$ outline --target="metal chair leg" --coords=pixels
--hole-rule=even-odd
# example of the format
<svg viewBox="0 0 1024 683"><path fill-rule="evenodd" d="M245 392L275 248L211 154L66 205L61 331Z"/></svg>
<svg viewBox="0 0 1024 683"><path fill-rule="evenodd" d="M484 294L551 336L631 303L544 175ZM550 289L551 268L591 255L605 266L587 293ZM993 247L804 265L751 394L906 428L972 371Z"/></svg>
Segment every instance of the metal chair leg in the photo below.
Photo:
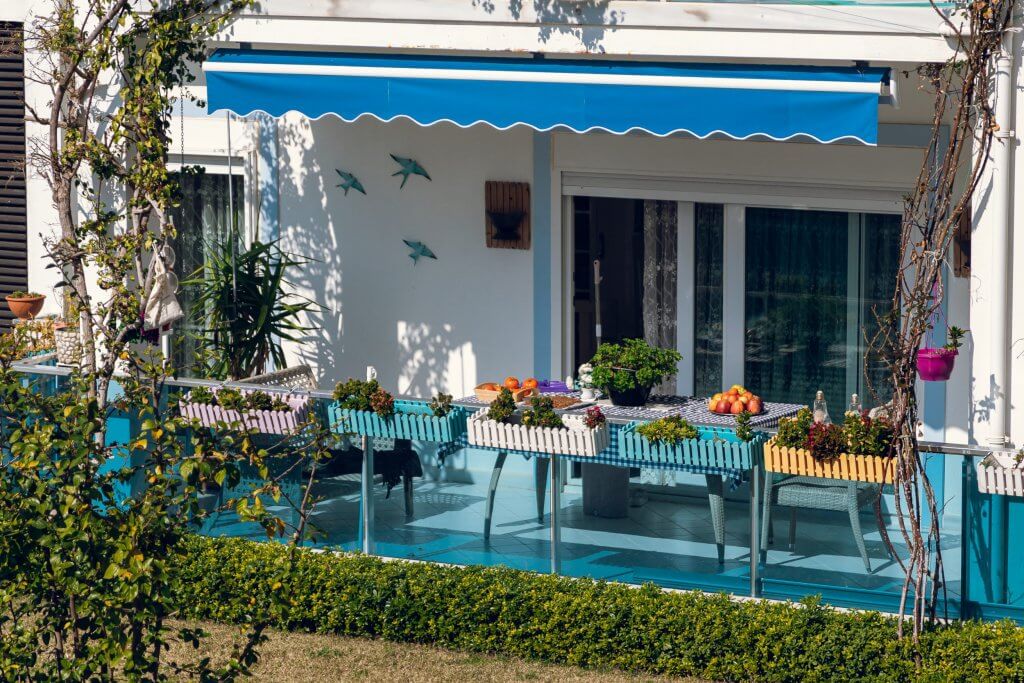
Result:
<svg viewBox="0 0 1024 683"><path fill-rule="evenodd" d="M507 457L507 453L502 451L498 453L492 473L487 496L484 529L484 541L489 540L490 536L492 518L495 494L500 477L502 469Z"/></svg>
<svg viewBox="0 0 1024 683"><path fill-rule="evenodd" d="M772 543L774 539L773 526L771 512L771 496L773 488L773 473L765 471L764 475L765 479L763 501L761 544L761 551L765 553L768 544Z"/></svg>
<svg viewBox="0 0 1024 683"><path fill-rule="evenodd" d="M870 561L868 557L860 522L858 494L858 489L856 483L851 483L848 488L848 511L850 519L851 528L859 551L867 572L871 574L871 568Z"/></svg>
<svg viewBox="0 0 1024 683"><path fill-rule="evenodd" d="M706 474L706 480L711 516L717 550L719 564L724 564L725 550L725 531L723 485L722 475Z"/></svg>
<svg viewBox="0 0 1024 683"><path fill-rule="evenodd" d="M797 520L797 507L790 507L789 542L788 546L791 553L795 548L795 544Z"/></svg>

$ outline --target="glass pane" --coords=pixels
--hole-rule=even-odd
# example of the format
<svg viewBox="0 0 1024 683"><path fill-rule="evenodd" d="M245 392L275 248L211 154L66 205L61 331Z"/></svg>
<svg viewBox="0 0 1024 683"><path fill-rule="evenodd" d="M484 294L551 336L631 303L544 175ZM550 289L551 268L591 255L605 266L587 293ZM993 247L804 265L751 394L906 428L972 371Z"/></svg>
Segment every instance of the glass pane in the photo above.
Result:
<svg viewBox="0 0 1024 683"><path fill-rule="evenodd" d="M850 221L847 213L749 207L746 211L745 384L768 401L807 403L813 399L815 391L823 390L827 399L841 411L847 400L847 295L849 284L848 262Z"/></svg>
<svg viewBox="0 0 1024 683"><path fill-rule="evenodd" d="M859 393L865 408L889 401L891 394L890 373L878 353L865 354L867 342L874 338L878 329L878 313L884 314L890 309L895 289L895 280L899 266L899 246L901 219L900 215L884 214L867 214L863 217L864 233L861 261L863 265L861 315L863 334L861 339L862 351L861 356L866 361L866 370L859 375L860 382Z"/></svg>
<svg viewBox="0 0 1024 683"><path fill-rule="evenodd" d="M694 344L695 396L710 396L722 389L723 257L724 206L719 204L695 204L695 303Z"/></svg>
<svg viewBox="0 0 1024 683"><path fill-rule="evenodd" d="M226 243L231 230L228 195L229 180L227 174L202 173L180 177L182 185L182 204L172 211L172 218L177 229L177 236L173 243L177 258L176 270L181 282L185 281L204 265L209 251L215 244ZM182 285L178 295L187 319L179 325L175 339L174 366L187 375L192 369L195 357L194 335L198 327L191 309L197 294L195 287ZM234 222L236 233L240 233L243 222L244 201L243 178L235 176L230 184L235 217Z"/></svg>

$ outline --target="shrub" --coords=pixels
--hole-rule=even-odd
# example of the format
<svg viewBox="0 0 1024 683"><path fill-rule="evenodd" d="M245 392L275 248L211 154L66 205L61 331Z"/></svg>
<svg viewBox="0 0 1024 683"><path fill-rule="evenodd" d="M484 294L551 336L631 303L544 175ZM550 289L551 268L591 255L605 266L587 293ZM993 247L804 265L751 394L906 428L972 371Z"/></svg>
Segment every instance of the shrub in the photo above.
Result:
<svg viewBox="0 0 1024 683"><path fill-rule="evenodd" d="M859 414L855 412L848 412L845 417L843 427L848 448L847 452L855 454L884 456L893 454L893 431L889 422L884 418L870 418L866 411Z"/></svg>
<svg viewBox="0 0 1024 683"><path fill-rule="evenodd" d="M780 418L776 442L780 447L791 448L803 448L806 442L809 429L814 420L810 409L805 407L800 409L793 418Z"/></svg>
<svg viewBox="0 0 1024 683"><path fill-rule="evenodd" d="M394 413L394 400L390 393L383 389L376 380L367 380L350 379L346 381L337 383L332 396L340 405L342 409L371 412L375 412L380 417L391 417Z"/></svg>
<svg viewBox="0 0 1024 683"><path fill-rule="evenodd" d="M439 393L429 402L429 407L432 413L436 417L445 417L452 411L453 395L445 393Z"/></svg>
<svg viewBox="0 0 1024 683"><path fill-rule="evenodd" d="M490 404L487 415L488 419L500 422L505 422L515 413L516 407L515 401L511 392L508 388L504 387L500 390L498 397Z"/></svg>
<svg viewBox="0 0 1024 683"><path fill-rule="evenodd" d="M1009 625L972 622L932 628L923 634L920 647L921 670L915 677L912 641L897 639L894 619L872 612L837 612L810 600L801 604L732 600L723 595L661 591L650 585L638 588L589 580L533 574L502 568L450 567L424 563L389 562L364 556L300 552L289 585L277 585L275 568L285 561L288 550L280 545L194 537L186 541L178 600L190 617L241 624L266 615L275 591L287 591L295 600L273 611L273 625L279 628L437 645L467 651L494 653L589 667L613 667L638 673L686 676L712 680L813 681L858 681L949 680L996 681L1024 679L1024 631Z"/></svg>

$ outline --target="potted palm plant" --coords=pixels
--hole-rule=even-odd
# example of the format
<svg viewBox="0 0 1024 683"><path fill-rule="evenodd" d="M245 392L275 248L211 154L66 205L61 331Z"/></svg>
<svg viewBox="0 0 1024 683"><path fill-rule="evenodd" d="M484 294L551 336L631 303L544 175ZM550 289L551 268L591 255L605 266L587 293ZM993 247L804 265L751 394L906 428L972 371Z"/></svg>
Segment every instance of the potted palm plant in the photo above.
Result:
<svg viewBox="0 0 1024 683"><path fill-rule="evenodd" d="M589 363L592 367L591 378L593 386L606 392L615 406L645 406L654 386L677 374L677 365L682 357L676 350L658 348L650 345L641 339L627 339L620 343L602 343Z"/></svg>
<svg viewBox="0 0 1024 683"><path fill-rule="evenodd" d="M919 374L924 381L947 381L951 375L959 349L962 345L962 340L968 331L952 325L948 331L949 341L941 348L923 348L918 351L916 361Z"/></svg>

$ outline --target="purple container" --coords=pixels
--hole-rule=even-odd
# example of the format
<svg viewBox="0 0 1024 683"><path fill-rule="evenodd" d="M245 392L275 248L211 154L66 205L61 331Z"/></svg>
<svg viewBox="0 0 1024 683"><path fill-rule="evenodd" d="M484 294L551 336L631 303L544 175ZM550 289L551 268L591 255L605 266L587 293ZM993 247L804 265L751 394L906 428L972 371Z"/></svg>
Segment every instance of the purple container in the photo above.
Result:
<svg viewBox="0 0 1024 683"><path fill-rule="evenodd" d="M918 351L916 360L919 373L923 381L947 381L950 377L959 351L953 349L922 348Z"/></svg>
<svg viewBox="0 0 1024 683"><path fill-rule="evenodd" d="M565 382L556 380L544 380L538 382L538 391L541 393L568 393L569 390Z"/></svg>

